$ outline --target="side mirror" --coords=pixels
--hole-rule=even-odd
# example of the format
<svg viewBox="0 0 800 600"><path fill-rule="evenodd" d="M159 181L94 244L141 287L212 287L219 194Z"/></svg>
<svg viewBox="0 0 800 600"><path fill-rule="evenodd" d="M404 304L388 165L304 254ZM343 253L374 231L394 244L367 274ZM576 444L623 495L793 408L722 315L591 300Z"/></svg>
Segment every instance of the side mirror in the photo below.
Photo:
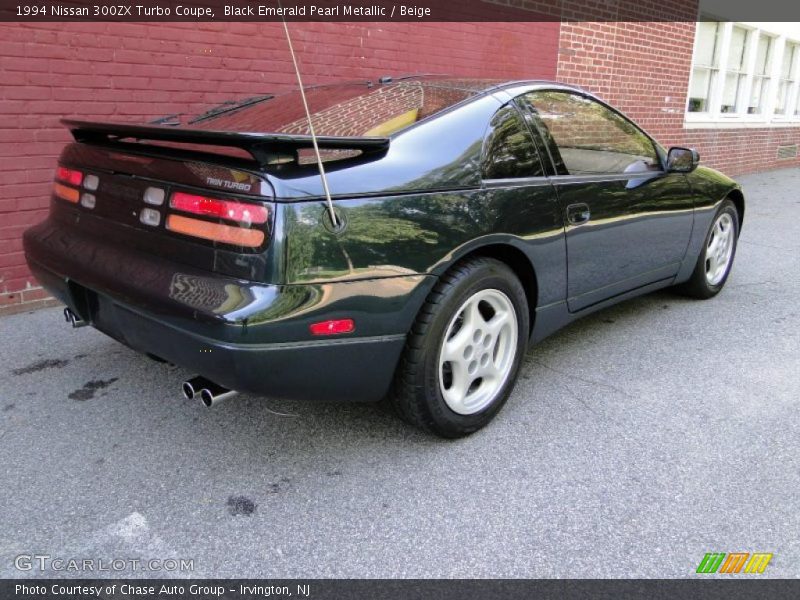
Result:
<svg viewBox="0 0 800 600"><path fill-rule="evenodd" d="M670 172L678 172L687 173L693 171L697 166L699 162L699 154L696 150L682 147L671 147L667 156L667 170Z"/></svg>

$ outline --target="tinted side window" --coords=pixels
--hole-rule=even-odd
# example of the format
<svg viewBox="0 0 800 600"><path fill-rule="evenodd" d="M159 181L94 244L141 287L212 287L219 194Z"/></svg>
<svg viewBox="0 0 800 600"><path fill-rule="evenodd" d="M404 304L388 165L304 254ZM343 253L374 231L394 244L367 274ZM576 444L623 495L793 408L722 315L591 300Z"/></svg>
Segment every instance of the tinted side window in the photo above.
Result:
<svg viewBox="0 0 800 600"><path fill-rule="evenodd" d="M485 142L483 162L483 178L488 179L498 179L543 176L544 172L529 131L515 108L507 104L495 114L490 124L490 132Z"/></svg>
<svg viewBox="0 0 800 600"><path fill-rule="evenodd" d="M554 91L531 92L525 96L525 103L534 114L539 125L547 130L557 147L561 159L569 174L609 174L661 170L660 164L652 141L630 121L599 103L586 97L566 92Z"/></svg>

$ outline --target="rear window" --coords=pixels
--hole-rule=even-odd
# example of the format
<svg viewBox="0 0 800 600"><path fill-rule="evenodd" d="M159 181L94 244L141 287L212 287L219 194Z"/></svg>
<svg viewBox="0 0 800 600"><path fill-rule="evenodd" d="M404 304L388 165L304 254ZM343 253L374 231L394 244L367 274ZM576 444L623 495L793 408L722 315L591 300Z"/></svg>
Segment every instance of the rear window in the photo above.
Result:
<svg viewBox="0 0 800 600"><path fill-rule="evenodd" d="M472 96L478 91L486 88L491 83L471 80L466 82L451 81L412 80L386 84L341 84L306 88L306 94L316 134L320 136L387 136L406 128L420 120L446 109ZM293 91L246 107L210 117L196 120L191 126L206 129L303 135L310 134L299 91Z"/></svg>

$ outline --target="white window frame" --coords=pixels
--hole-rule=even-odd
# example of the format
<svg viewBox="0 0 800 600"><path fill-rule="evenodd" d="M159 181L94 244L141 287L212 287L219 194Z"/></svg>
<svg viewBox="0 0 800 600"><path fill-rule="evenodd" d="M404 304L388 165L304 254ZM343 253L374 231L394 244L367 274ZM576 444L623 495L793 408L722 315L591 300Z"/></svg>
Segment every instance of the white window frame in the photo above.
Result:
<svg viewBox="0 0 800 600"><path fill-rule="evenodd" d="M707 112L689 112L689 96L698 50L699 27L695 33L689 84L684 112L686 128L705 128L784 126L796 126L800 121L800 114L793 114L800 98L800 60L794 65L793 82L789 92L789 114L783 115L774 113L781 76L781 68L784 52L792 44L800 44L800 38L790 37L781 33L772 32L751 24L743 23L725 22L721 24L721 35L717 75L711 82ZM736 113L722 113L721 108L733 30L734 26L748 30L744 61L744 82L740 89L737 104L740 108ZM757 114L748 114L747 111L752 92L759 39L763 35L772 39L766 77L770 80L763 99L764 110Z"/></svg>
<svg viewBox="0 0 800 600"><path fill-rule="evenodd" d="M783 58L783 54L793 46L797 46L799 57L790 76L792 83L788 93L788 103L789 111L785 114L775 114L774 111L772 117L774 122L783 123L795 123L800 122L800 114L794 114L797 107L798 99L798 93L800 93L800 41L786 37L781 37L781 65ZM781 77L780 66L778 66L777 84L780 85ZM777 85L774 99L777 104Z"/></svg>
<svg viewBox="0 0 800 600"><path fill-rule="evenodd" d="M718 104L715 108L719 111L718 115L721 120L740 119L747 118L746 106L749 101L753 72L756 58L758 31L738 23L726 23L728 45L724 54L726 61L721 67L722 76L720 80ZM737 97L734 104L740 108L732 113L721 113L723 95L729 71L730 49L730 43L732 39L734 26L745 30L746 40L743 55L743 66L741 71L731 71L737 73L737 77L743 77L743 83L737 90Z"/></svg>
<svg viewBox="0 0 800 600"><path fill-rule="evenodd" d="M775 49L777 41L776 36L769 35L757 29L750 28L746 58L746 72L744 89L739 91L743 94L741 98L743 112L741 114L747 121L769 121L772 114L772 106L774 106L773 91L774 83ZM762 35L771 39L771 44L767 59L769 61L767 74L762 76L769 79L769 85L763 98L764 112L752 114L747 112L753 90L753 85L756 77L755 73L759 41Z"/></svg>
<svg viewBox="0 0 800 600"><path fill-rule="evenodd" d="M726 37L725 23L718 23L717 37L719 35L719 54L716 58L716 64L709 67L704 66L700 67L708 72L709 86L706 111L689 112L690 94L694 77L695 66L698 58L700 31L699 23L697 23L695 32L690 75L689 87L687 91L686 106L685 111L688 119L707 120L719 112L713 109L717 104L716 90L720 87L720 79L724 79L724 65L727 60L727 52L730 36ZM716 46L716 39L713 44Z"/></svg>

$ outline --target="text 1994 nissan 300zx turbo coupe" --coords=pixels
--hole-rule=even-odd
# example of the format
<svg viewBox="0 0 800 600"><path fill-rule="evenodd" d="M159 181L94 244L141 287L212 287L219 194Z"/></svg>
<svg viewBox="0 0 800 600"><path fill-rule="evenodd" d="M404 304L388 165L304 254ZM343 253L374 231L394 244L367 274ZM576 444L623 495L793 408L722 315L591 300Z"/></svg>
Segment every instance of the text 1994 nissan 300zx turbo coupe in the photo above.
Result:
<svg viewBox="0 0 800 600"><path fill-rule="evenodd" d="M500 82L439 77L411 77L306 88L314 130L310 129L298 91L224 104L186 122L176 120L144 125L65 121L75 139L60 156L48 219L24 233L24 246L29 265L41 284L67 305L66 315L76 325L89 324L132 348L198 373L183 385L186 396L199 395L208 406L237 390L279 397L345 401L389 401L407 421L443 437L458 437L478 430L496 415L512 391L526 348L581 316L616 302L672 285L693 296L708 299L722 290L731 268L745 208L740 186L726 176L698 165L698 153L685 147L666 150L621 113L581 89L550 82Z"/></svg>

